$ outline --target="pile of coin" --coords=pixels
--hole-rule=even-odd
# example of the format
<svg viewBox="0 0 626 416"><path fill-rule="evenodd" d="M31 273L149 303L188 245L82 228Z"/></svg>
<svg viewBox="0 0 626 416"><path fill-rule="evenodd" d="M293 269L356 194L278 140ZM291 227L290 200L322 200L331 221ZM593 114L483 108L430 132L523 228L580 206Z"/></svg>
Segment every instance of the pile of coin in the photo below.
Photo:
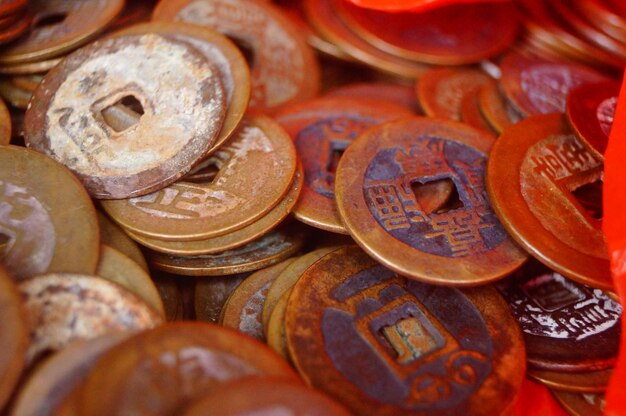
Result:
<svg viewBox="0 0 626 416"><path fill-rule="evenodd" d="M421 13L389 13L362 9L345 0L295 1L229 0L73 1L0 2L0 17L19 22L31 15L24 34L0 50L0 94L9 105L0 104L0 307L7 317L0 325L0 343L6 346L0 365L0 408L11 414L229 414L286 409L297 414L502 414L514 412L526 377L548 387L571 415L598 413L619 348L621 307L613 290L601 224L603 159L619 91L620 50L594 34L599 31L621 46L618 18L626 20L626 10L606 0L494 2L448 6ZM555 15L572 16L556 23Z"/></svg>

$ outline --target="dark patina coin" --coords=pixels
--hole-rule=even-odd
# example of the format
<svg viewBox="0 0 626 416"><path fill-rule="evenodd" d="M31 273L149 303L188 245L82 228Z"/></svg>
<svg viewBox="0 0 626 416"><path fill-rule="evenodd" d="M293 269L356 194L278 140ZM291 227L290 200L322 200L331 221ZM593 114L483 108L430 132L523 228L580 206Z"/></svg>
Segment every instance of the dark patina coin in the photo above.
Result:
<svg viewBox="0 0 626 416"><path fill-rule="evenodd" d="M406 279L380 265L355 246L350 246L332 252L307 269L295 286L290 296L286 317L286 333L289 351L296 367L307 382L335 397L357 414L398 415L472 415L499 414L511 404L520 388L525 368L525 355L521 334L506 304L493 288L469 289L463 292L453 288L429 285Z"/></svg>
<svg viewBox="0 0 626 416"><path fill-rule="evenodd" d="M604 394L580 393L576 393L560 391L555 389L551 392L556 399L567 411L571 416L603 416L606 402L605 401Z"/></svg>

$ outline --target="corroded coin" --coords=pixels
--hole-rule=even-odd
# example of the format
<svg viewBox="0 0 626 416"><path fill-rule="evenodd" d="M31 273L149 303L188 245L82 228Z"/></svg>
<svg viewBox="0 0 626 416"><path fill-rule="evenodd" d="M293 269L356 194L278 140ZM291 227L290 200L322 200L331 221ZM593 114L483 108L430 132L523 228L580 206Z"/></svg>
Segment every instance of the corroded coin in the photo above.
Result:
<svg viewBox="0 0 626 416"><path fill-rule="evenodd" d="M287 310L286 328L289 351L297 369L308 383L335 397L357 414L398 415L456 414L473 415L498 414L510 406L519 391L525 370L525 352L521 334L506 304L493 288L485 287L461 291L450 287L432 286L403 278L380 265L355 246L335 250L318 261L305 272L293 289Z"/></svg>
<svg viewBox="0 0 626 416"><path fill-rule="evenodd" d="M255 0L176 0L159 3L153 14L153 19L182 21L211 28L233 39L242 49L250 51L252 86L250 101L250 108L264 112L271 112L278 109L315 96L319 88L319 68L314 54L296 27L279 9L267 2Z"/></svg>
<svg viewBox="0 0 626 416"><path fill-rule="evenodd" d="M407 85L384 82L362 82L360 83L352 83L339 86L329 91L325 92L324 97L330 97L363 98L394 103L410 109L417 114L423 114L423 110L415 95L414 89Z"/></svg>
<svg viewBox="0 0 626 416"><path fill-rule="evenodd" d="M12 125L11 118L9 110L3 100L0 99L0 145L6 145L10 143L12 134Z"/></svg>
<svg viewBox="0 0 626 416"><path fill-rule="evenodd" d="M144 256L141 250L135 242L119 227L111 221L102 213L98 212L98 222L100 230L100 234L102 243L111 247L119 251L131 259L143 269L148 272L148 266Z"/></svg>
<svg viewBox="0 0 626 416"><path fill-rule="evenodd" d="M333 98L321 98L296 105L276 115L276 120L285 128L292 138L303 166L305 183L299 200L294 210L295 217L308 225L337 233L347 234L337 211L334 192L335 170L342 154L352 141L368 128L378 123L411 115L410 111L405 108L384 102L382 103L365 99Z"/></svg>
<svg viewBox="0 0 626 416"><path fill-rule="evenodd" d="M484 179L488 153L494 139L484 133L458 122L413 117L372 127L358 138L345 152L338 166L335 188L340 215L356 242L381 263L403 275L431 283L454 285L474 285L495 280L513 271L523 263L527 256L509 237L493 211L486 194ZM420 202L420 189L425 184L441 181L452 182L455 191L443 206L426 209Z"/></svg>
<svg viewBox="0 0 626 416"><path fill-rule="evenodd" d="M573 416L600 416L604 415L604 410L605 404L604 394L580 393L565 392L553 389L552 394L568 413Z"/></svg>
<svg viewBox="0 0 626 416"><path fill-rule="evenodd" d="M593 372L564 372L545 370L538 370L529 368L527 372L527 377L541 383L547 387L564 391L579 393L602 393L606 390L612 375L612 369Z"/></svg>
<svg viewBox="0 0 626 416"><path fill-rule="evenodd" d="M211 63L190 44L155 34L114 36L93 43L71 54L48 73L34 94L32 104L26 112L25 124L27 145L54 158L67 166L78 175L92 196L98 198L126 198L149 193L161 188L181 177L206 155L219 133L224 118L225 96L219 73ZM133 123L123 129L106 116L112 108L134 116Z"/></svg>
<svg viewBox="0 0 626 416"><path fill-rule="evenodd" d="M479 91L479 99L481 112L492 128L499 133L519 120L520 116L513 110L500 90L499 85L495 80L491 80L481 87Z"/></svg>
<svg viewBox="0 0 626 416"><path fill-rule="evenodd" d="M12 64L36 61L58 56L87 42L104 30L107 25L115 18L122 9L125 1L119 0L69 0L30 0L32 9L36 11L32 28L28 35L23 37L17 42L4 48L0 54L0 64Z"/></svg>
<svg viewBox="0 0 626 416"><path fill-rule="evenodd" d="M199 399L190 405L182 414L186 416L201 416L209 414L224 415L264 414L310 416L318 415L333 416L350 416L349 412L340 405L314 389L282 380L265 377L261 378L251 378L238 381L234 381L211 390L205 397Z"/></svg>
<svg viewBox="0 0 626 416"><path fill-rule="evenodd" d="M287 192L296 172L297 164L295 148L289 135L272 119L262 116L256 116L245 121L238 132L207 161L214 169L214 177L209 181L198 183L181 180L161 190L145 196L126 200L104 201L102 205L109 215L124 228L145 236L165 240L200 240L223 235L242 228L256 221L278 204Z"/></svg>
<svg viewBox="0 0 626 416"><path fill-rule="evenodd" d="M0 252L2 256L2 262L17 280L48 272L62 272L93 273L97 266L99 251L99 230L95 208L86 191L71 172L53 160L37 152L20 147L10 145L0 147Z"/></svg>
<svg viewBox="0 0 626 416"><path fill-rule="evenodd" d="M205 323L188 323L165 324L132 337L107 352L93 368L81 389L79 404L79 414L87 416L119 414L138 414L167 415L175 413L189 402L222 383L248 376L266 375L284 379L293 384L298 384L298 378L289 365L263 344L233 330Z"/></svg>
<svg viewBox="0 0 626 416"><path fill-rule="evenodd" d="M522 330L526 346L529 367L546 370L572 372L597 371L611 368L615 362L619 346L622 307L602 291L578 284L534 262L530 262L510 278L497 284L497 288L509 304Z"/></svg>
<svg viewBox="0 0 626 416"><path fill-rule="evenodd" d="M30 330L30 343L26 355L27 362L32 363L42 352L59 350L76 339L89 339L112 332L139 331L162 324L162 316L135 294L116 284L95 276L61 273L36 276L19 283L19 290L23 299Z"/></svg>
<svg viewBox="0 0 626 416"><path fill-rule="evenodd" d="M240 284L249 276L248 272L235 275L216 276L209 279L203 279L196 282L194 293L194 309L197 320L206 322L217 323L219 320L223 306L230 295L236 288Z"/></svg>
<svg viewBox="0 0 626 416"><path fill-rule="evenodd" d="M493 207L503 224L519 244L537 259L562 275L587 285L611 290L613 285L609 268L609 261L604 236L601 229L601 212L589 211L577 198L577 194L603 178L603 157L575 135L569 126L565 116L555 114L531 117L508 128L499 138L492 150L487 169L487 188Z"/></svg>

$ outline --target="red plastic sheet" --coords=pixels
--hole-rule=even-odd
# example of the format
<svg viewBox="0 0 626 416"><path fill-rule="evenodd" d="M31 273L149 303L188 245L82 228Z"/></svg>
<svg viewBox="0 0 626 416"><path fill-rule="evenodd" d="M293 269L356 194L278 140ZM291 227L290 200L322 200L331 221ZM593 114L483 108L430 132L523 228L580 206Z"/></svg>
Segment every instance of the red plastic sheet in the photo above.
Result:
<svg viewBox="0 0 626 416"><path fill-rule="evenodd" d="M437 7L451 4L468 3L493 2L512 1L510 0L347 0L354 4L363 7L380 10L393 11L423 11Z"/></svg>

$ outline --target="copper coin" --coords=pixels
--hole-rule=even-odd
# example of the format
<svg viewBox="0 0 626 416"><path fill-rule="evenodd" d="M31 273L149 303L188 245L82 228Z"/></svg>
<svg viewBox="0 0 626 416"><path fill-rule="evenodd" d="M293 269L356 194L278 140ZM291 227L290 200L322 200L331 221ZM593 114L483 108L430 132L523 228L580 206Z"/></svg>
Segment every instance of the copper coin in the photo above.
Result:
<svg viewBox="0 0 626 416"><path fill-rule="evenodd" d="M475 285L495 280L515 270L526 260L527 256L510 238L493 211L486 194L484 179L488 153L494 139L486 134L458 122L416 117L376 125L360 136L345 152L337 170L335 191L340 215L355 241L382 264L405 276L431 283L454 285ZM444 206L430 210L424 209L418 198L422 184L443 181L452 181L455 190Z"/></svg>
<svg viewBox="0 0 626 416"><path fill-rule="evenodd" d="M510 305L514 316L518 321L523 333L527 351L529 368L557 371L598 371L612 367L615 362L619 346L622 307L601 290L578 284L534 262L530 262L510 278L497 284L497 288Z"/></svg>
<svg viewBox="0 0 626 416"><path fill-rule="evenodd" d="M213 180L202 183L179 181L159 191L142 197L116 201L104 201L102 205L109 215L124 228L145 236L165 240L200 240L227 234L252 223L264 215L277 205L289 189L294 177L297 165L295 148L289 135L273 120L263 116L256 116L246 121L232 139L210 158L209 162L216 170Z"/></svg>
<svg viewBox="0 0 626 416"><path fill-rule="evenodd" d="M276 115L276 120L285 128L292 138L304 168L304 177L305 183L299 200L294 210L296 218L309 225L337 233L347 234L348 232L342 223L336 208L334 189L336 167L341 156L351 142L367 129L375 124L411 115L410 111L400 106L363 99L335 98L321 98L296 105Z"/></svg>
<svg viewBox="0 0 626 416"><path fill-rule="evenodd" d="M96 270L99 254L99 231L95 208L86 191L72 173L61 165L40 153L20 147L10 145L0 147L0 251L3 263L17 280L48 272L63 272L92 273Z"/></svg>
<svg viewBox="0 0 626 416"><path fill-rule="evenodd" d="M574 393L555 390L551 390L552 394L565 410L572 416L600 416L604 415L605 400L603 394L581 393Z"/></svg>
<svg viewBox="0 0 626 416"><path fill-rule="evenodd" d="M263 332L262 319L262 313L266 295L270 287L280 273L296 259L291 258L267 268L258 271L252 274L241 283L231 294L225 303L221 312L220 323L224 326L239 330L241 332L263 341L265 337Z"/></svg>
<svg viewBox="0 0 626 416"><path fill-rule="evenodd" d="M266 375L284 379L293 384L298 384L298 378L289 365L260 342L229 329L205 323L170 323L142 333L125 341L107 352L93 368L81 389L79 414L87 416L119 414L138 414L167 415L174 414L189 402L223 383L251 375Z"/></svg>
<svg viewBox="0 0 626 416"><path fill-rule="evenodd" d="M11 118L9 110L6 105L2 99L0 99L0 145L7 145L10 143L12 134L12 125Z"/></svg>
<svg viewBox="0 0 626 416"><path fill-rule="evenodd" d="M598 28L619 41L626 42L626 16L620 16L619 12L604 0L574 0L572 5L578 12L589 17L589 21Z"/></svg>
<svg viewBox="0 0 626 416"><path fill-rule="evenodd" d="M161 316L136 295L116 284L95 276L57 273L42 275L25 280L18 285L23 299L30 328L30 344L26 353L26 361L32 363L42 352L59 350L76 339L89 339L112 332L131 331L140 331L162 324Z"/></svg>
<svg viewBox="0 0 626 416"><path fill-rule="evenodd" d="M524 117L540 114L546 114L556 112L565 113L567 96L570 90L582 84L610 80L605 76L587 67L563 62L552 62L536 59L531 59L515 54L510 54L501 62L502 76L500 81L507 98Z"/></svg>
<svg viewBox="0 0 626 416"><path fill-rule="evenodd" d="M25 363L25 353L28 346L28 324L20 295L11 277L4 268L0 265L0 310L2 310L2 319L0 325L0 347L2 351L0 355L0 409L4 408L18 381Z"/></svg>
<svg viewBox="0 0 626 416"><path fill-rule="evenodd" d="M42 60L58 56L87 42L103 31L108 24L115 18L122 9L125 1L119 0L110 1L106 0L31 0L31 6L36 12L31 31L17 42L4 48L0 54L0 64L15 64Z"/></svg>
<svg viewBox="0 0 626 416"><path fill-rule="evenodd" d="M165 274L166 273L157 273L152 276L164 306L166 316L168 321L184 320L184 302L182 293L177 282L177 277Z"/></svg>
<svg viewBox="0 0 626 416"><path fill-rule="evenodd" d="M605 370L594 372L560 372L545 370L537 370L529 368L527 372L527 377L540 383L550 388L562 391L581 393L601 393L605 392L609 383L612 374L612 370Z"/></svg>
<svg viewBox="0 0 626 416"><path fill-rule="evenodd" d="M17 12L28 5L28 0L0 0L0 16L4 16L12 14Z"/></svg>
<svg viewBox="0 0 626 416"><path fill-rule="evenodd" d="M61 58L54 58L52 59L30 63L0 66L0 74L16 75L35 74L46 72L48 71L58 64L61 60Z"/></svg>
<svg viewBox="0 0 626 416"><path fill-rule="evenodd" d="M289 227L285 225L262 237L234 250L228 250L218 254L195 256L182 256L176 257L152 252L149 259L153 267L171 273L189 276L219 276L229 274L234 274L257 270L277 263L289 257L299 250L304 243L306 236L306 231L299 227Z"/></svg>
<svg viewBox="0 0 626 416"><path fill-rule="evenodd" d="M321 393L308 387L278 379L266 378L251 378L238 381L234 381L212 390L204 397L192 403L184 412L183 416L201 416L209 414L218 414L222 416L229 416L248 414L264 414L308 416L324 415L329 416L350 416L349 412L340 405Z"/></svg>
<svg viewBox="0 0 626 416"><path fill-rule="evenodd" d="M429 285L406 279L380 265L355 246L337 250L323 257L305 272L293 289L287 310L286 325L288 347L296 367L307 383L333 396L357 414L395 415L458 414L471 415L498 414L512 403L521 385L525 368L525 354L521 334L505 303L492 288L487 287L464 290Z"/></svg>
<svg viewBox="0 0 626 416"><path fill-rule="evenodd" d="M519 31L520 21L515 5L510 3L454 4L419 13L411 12L389 12L360 7L351 3L336 1L337 12L354 31L380 49L398 56L438 65L454 65L474 63L498 54L508 48L515 40Z"/></svg>
<svg viewBox="0 0 626 416"><path fill-rule="evenodd" d="M119 251L131 259L143 269L148 272L148 266L144 256L140 249L134 241L128 237L125 232L111 221L102 213L98 212L98 222L101 234L101 239L102 243L111 247Z"/></svg>
<svg viewBox="0 0 626 416"><path fill-rule="evenodd" d="M3 49L9 49L12 45L4 46L3 44L12 42L19 38L23 35L26 34L33 20L33 15L28 9L20 13L18 17L14 20L6 27L0 30L0 45L3 45ZM2 55L0 53L0 61Z"/></svg>
<svg viewBox="0 0 626 416"><path fill-rule="evenodd" d="M497 136L496 132L491 126L482 113L480 106L480 99L477 91L471 94L466 94L463 98L460 105L460 119L465 123L477 129L490 134L490 135Z"/></svg>
<svg viewBox="0 0 626 416"><path fill-rule="evenodd" d="M217 276L207 279L197 280L194 293L194 307L196 319L200 321L218 323L224 304L230 295L249 275L247 272L242 274L221 276Z"/></svg>
<svg viewBox="0 0 626 416"><path fill-rule="evenodd" d="M144 246L159 252L176 256L189 256L218 253L227 250L234 249L263 236L279 225L289 214L298 200L304 182L301 164L298 164L298 170L289 191L278 204L262 217L254 222L242 228L223 235L202 240L190 241L169 241L150 238L128 231L130 236Z"/></svg>
<svg viewBox="0 0 626 416"><path fill-rule="evenodd" d="M361 98L370 99L392 103L400 105L410 109L417 114L424 114L419 102L416 98L414 89L407 85L384 82L361 82L359 83L353 83L342 85L331 90L325 92L324 96L329 97Z"/></svg>
<svg viewBox="0 0 626 416"><path fill-rule="evenodd" d="M286 360L291 363L292 361L290 357L285 335L286 334L285 319L289 298L293 288L291 287L284 291L276 303L272 311L268 321L266 333L267 344L275 351L279 354Z"/></svg>
<svg viewBox="0 0 626 416"><path fill-rule="evenodd" d="M131 333L112 333L88 340L76 340L63 349L46 360L30 374L18 392L10 414L17 416L22 415L44 416L53 414L59 405L73 389L83 381L90 369L102 354L128 337Z"/></svg>
<svg viewBox="0 0 626 416"><path fill-rule="evenodd" d="M471 95L476 94L481 87L490 80L490 77L482 71L470 69L453 69L443 68L429 71L419 78L416 88L418 98L422 107L427 115L461 121L461 102L466 95Z"/></svg>
<svg viewBox="0 0 626 416"><path fill-rule="evenodd" d="M0 95L11 107L16 108L21 110L25 110L28 106L30 100L32 96L32 92L19 86L15 84L11 78L2 78L0 81Z"/></svg>
<svg viewBox="0 0 626 416"><path fill-rule="evenodd" d="M497 82L493 79L481 87L479 91L479 99L481 112L491 127L496 131L500 133L509 126L520 120L520 116L511 107L500 90Z"/></svg>
<svg viewBox="0 0 626 416"><path fill-rule="evenodd" d="M150 20L153 9L157 2L157 0L126 0L122 11L112 23L107 28L106 33L112 33L136 25L147 22Z"/></svg>
<svg viewBox="0 0 626 416"><path fill-rule="evenodd" d="M601 213L588 211L576 198L576 193L593 183L601 180L603 172L603 157L575 135L569 126L565 116L553 114L542 116L533 116L506 129L493 147L487 169L487 188L493 207L503 224L517 242L536 258L557 272L580 283L609 290L613 288L606 245L601 228Z"/></svg>
<svg viewBox="0 0 626 416"><path fill-rule="evenodd" d="M125 198L145 194L164 187L189 171L193 165L204 157L219 134L225 111L225 97L218 70L189 44L155 34L122 35L95 42L70 55L48 73L34 94L32 104L27 110L25 120L27 145L49 155L67 166L79 176L94 198ZM140 116L135 124L119 132L105 120L103 112L117 104Z"/></svg>
<svg viewBox="0 0 626 416"><path fill-rule="evenodd" d="M601 154L605 152L614 118L619 92L620 84L616 82L606 82L595 84L584 84L570 91L567 100L567 113L570 123L579 137L588 143Z"/></svg>
<svg viewBox="0 0 626 416"><path fill-rule="evenodd" d="M251 84L250 73L244 57L233 42L221 34L200 26L185 24L181 22L155 22L135 25L117 34L137 35L155 33L188 43L215 65L218 71L225 91L227 107L223 124L220 132L212 148L214 150L221 146L234 132L241 121L247 108L250 97Z"/></svg>
<svg viewBox="0 0 626 416"><path fill-rule="evenodd" d="M176 20L201 25L221 32L252 53L251 64L252 89L250 100L250 108L264 112L271 112L315 96L319 88L319 68L314 54L296 27L279 9L269 3L255 0L176 0L165 2L159 2L152 17L157 20Z"/></svg>

